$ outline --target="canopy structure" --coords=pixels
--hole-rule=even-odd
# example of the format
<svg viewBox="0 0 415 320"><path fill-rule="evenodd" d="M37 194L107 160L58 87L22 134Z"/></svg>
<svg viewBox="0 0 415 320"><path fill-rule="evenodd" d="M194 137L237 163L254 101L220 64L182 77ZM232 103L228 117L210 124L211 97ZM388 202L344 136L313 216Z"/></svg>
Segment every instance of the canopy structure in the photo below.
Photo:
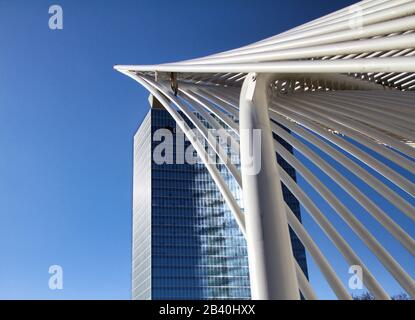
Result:
<svg viewBox="0 0 415 320"><path fill-rule="evenodd" d="M410 297L415 298L414 270L405 270L398 259L400 255L388 249L382 240L385 231L413 260L415 252L414 230L415 132L415 1L401 0L366 0L272 37L240 48L196 59L160 65L116 65L115 69L135 80L147 89L172 116L191 142L212 176L247 240L252 295L253 299L299 299L299 291L307 299L317 299L316 293L293 258L287 225L295 232L339 299L352 299L349 291L334 268L330 257L321 250L310 232L303 226L283 200L281 186L287 187L334 245L349 265L358 265L362 272L359 276L367 289L376 299L391 299L381 282L365 263L366 257L358 254L354 246L312 196L277 164L276 154L290 164L371 252L385 269ZM239 206L216 166L209 159L206 145L211 147L243 190L244 208ZM225 131L227 145L217 144L211 129ZM373 228L355 212L356 206L379 227ZM260 132L260 148L252 143L255 130ZM276 136L295 148L295 155L288 151ZM241 160L241 166L235 165L228 149ZM202 139L185 123L184 118L196 128ZM332 190L341 189L352 201ZM393 210L387 210L382 204L385 200ZM324 174L311 170L310 163ZM252 154L251 149L258 150L259 154ZM356 176L362 183L354 183Z"/></svg>

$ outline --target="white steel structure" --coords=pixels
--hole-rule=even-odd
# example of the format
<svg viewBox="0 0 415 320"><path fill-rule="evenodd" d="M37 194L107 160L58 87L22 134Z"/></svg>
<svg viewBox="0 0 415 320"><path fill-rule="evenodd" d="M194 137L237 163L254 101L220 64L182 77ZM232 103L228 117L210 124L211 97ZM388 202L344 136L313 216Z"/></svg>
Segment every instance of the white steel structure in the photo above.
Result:
<svg viewBox="0 0 415 320"><path fill-rule="evenodd" d="M415 217L414 201L415 153L414 145L415 137L415 0L366 0L267 39L236 49L193 60L157 65L116 65L115 69L139 82L165 107L190 140L218 186L247 239L252 295L253 299L298 299L300 291L306 299L317 299L314 291L293 258L288 229L288 224L298 236L339 299L351 299L350 294L334 270L328 257L323 254L309 233L284 203L281 191L281 182L291 191L343 256L349 265L360 265L363 271L362 282L376 299L390 299L379 280L374 277L364 261L312 199L276 162L276 153L287 161L320 195L362 241L411 298L415 298L415 281L390 252L380 243L377 235L368 230L343 199L337 196L331 188L272 137L274 132L327 175L351 197L413 256L415 252L415 240L395 219L345 175L334 162L359 177L371 188L409 218L409 230L413 230ZM181 117L186 116L210 144L214 145L205 125L195 115L196 111L215 129L226 127L231 148L241 156L241 171L232 164L220 145L214 149L242 188L245 206L243 213L214 164L209 163L206 148ZM259 172L252 172L250 133L255 129L261 129L261 155Z"/></svg>

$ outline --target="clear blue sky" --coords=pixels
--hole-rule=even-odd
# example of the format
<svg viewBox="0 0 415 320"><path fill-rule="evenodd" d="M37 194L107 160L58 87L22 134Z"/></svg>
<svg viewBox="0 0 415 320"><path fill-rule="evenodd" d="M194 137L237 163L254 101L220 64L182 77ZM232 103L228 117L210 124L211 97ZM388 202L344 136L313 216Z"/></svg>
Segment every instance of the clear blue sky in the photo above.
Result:
<svg viewBox="0 0 415 320"><path fill-rule="evenodd" d="M132 137L148 108L146 92L136 83L111 69L114 64L138 64L166 62L191 58L237 47L273 35L354 2L314 0L271 1L211 1L38 1L0 0L0 295L2 299L130 299L132 156ZM48 27L48 7L53 4L61 4L64 14L64 30L51 31ZM64 272L64 289L52 291L48 287L48 267L53 264L62 265ZM311 279L319 294L324 294L327 288L311 262ZM398 253L414 275L413 259L405 253ZM338 258L334 262L347 280L347 266ZM396 292L400 289L387 280L389 290ZM310 229L315 228L309 218L304 217ZM321 236L322 245L328 242Z"/></svg>

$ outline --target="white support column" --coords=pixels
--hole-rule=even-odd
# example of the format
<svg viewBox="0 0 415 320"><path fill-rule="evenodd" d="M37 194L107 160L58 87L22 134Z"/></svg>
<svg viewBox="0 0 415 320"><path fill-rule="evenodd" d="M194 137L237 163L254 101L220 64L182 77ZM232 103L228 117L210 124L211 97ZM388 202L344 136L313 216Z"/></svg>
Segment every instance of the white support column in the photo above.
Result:
<svg viewBox="0 0 415 320"><path fill-rule="evenodd" d="M240 102L240 134L241 166L245 212L246 230L252 299L270 300L275 299L299 299L299 289L284 203L274 147L268 112L268 85L275 75L249 73L246 78L241 89ZM261 138L260 155L252 152L258 152L258 146L252 145L255 128L259 130Z"/></svg>

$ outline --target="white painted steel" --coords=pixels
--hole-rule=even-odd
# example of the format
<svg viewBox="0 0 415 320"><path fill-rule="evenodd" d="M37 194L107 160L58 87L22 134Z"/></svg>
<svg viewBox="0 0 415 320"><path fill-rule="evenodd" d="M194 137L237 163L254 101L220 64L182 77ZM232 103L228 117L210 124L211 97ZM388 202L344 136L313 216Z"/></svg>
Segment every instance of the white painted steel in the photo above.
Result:
<svg viewBox="0 0 415 320"><path fill-rule="evenodd" d="M282 192L273 145L268 112L268 101L269 97L266 88L273 75L263 75L249 74L246 78L241 90L240 107L240 139L241 167L245 212L247 246L249 258L249 266L252 298L261 300L278 299L299 299L298 281L295 272L295 266ZM254 130L260 130L261 134L260 148L261 156L252 160L251 154L256 151L253 139ZM257 165L261 165L258 173L255 169Z"/></svg>
<svg viewBox="0 0 415 320"><path fill-rule="evenodd" d="M293 229L339 299L351 299L350 294L329 262L329 258L284 202L281 192L281 184L285 185L300 202L343 256L347 263L360 265L364 271L363 281L367 289L378 299L391 298L374 274L344 236L295 180L276 164L275 153L293 167L362 240L365 245L411 297L415 299L415 285L413 276L395 252L391 252L384 246L382 235L359 219L345 201L331 190L332 184L339 186L382 228L386 230L414 260L415 186L415 0L366 0L277 35L243 47L187 61L156 65L119 65L114 68L137 81L153 94L173 117L194 146L225 199L247 240L251 279L252 297L262 299L298 299L300 290L306 299L317 299L316 293L293 257L288 231L288 224ZM225 147L215 145L204 124L193 113L197 113L215 130L227 129L225 135L232 153L240 156L243 164L248 160L248 144L243 128L262 129L261 169L257 175L250 175L243 165L241 173L229 160ZM203 138L213 149L242 188L245 209L240 208L215 165L210 164L202 141L196 140L182 117L191 121ZM324 179L296 157L297 151L329 177L330 181ZM272 140L271 131L296 150L293 154L280 143ZM177 78L178 96L174 95L170 88L171 72ZM378 202L380 198L393 208L392 213ZM352 177L358 177L363 185L355 185Z"/></svg>

